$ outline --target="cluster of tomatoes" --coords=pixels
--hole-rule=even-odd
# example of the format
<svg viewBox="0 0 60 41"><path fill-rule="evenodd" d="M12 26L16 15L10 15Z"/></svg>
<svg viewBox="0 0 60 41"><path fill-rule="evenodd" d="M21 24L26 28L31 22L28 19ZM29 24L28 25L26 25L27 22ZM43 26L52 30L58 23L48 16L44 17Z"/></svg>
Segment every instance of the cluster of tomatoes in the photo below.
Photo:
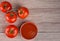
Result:
<svg viewBox="0 0 60 41"><path fill-rule="evenodd" d="M6 18L6 21L10 22L8 23L13 23L17 20L17 16L22 19L24 19L28 16L29 12L27 8L25 7L21 7L17 9L17 12L11 11L12 10L12 6L9 2L5 1L1 2L0 6L0 10L5 13L7 14L5 14ZM8 37L12 38L15 37L18 33L18 28L14 25L11 25L7 26L7 27L5 31L5 33Z"/></svg>
<svg viewBox="0 0 60 41"><path fill-rule="evenodd" d="M22 19L26 18L28 16L29 12L27 8L25 7L21 7L17 9L17 12L11 11L12 10L12 6L9 2L5 1L1 3L0 6L0 10L5 13L6 13L6 20L10 23L14 23L17 19L17 15Z"/></svg>

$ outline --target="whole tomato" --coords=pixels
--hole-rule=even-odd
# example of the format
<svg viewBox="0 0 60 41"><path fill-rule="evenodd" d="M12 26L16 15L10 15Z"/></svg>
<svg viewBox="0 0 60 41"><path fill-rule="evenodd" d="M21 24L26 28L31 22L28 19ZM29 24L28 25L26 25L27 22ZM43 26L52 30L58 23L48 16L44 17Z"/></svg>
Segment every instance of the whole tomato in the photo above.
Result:
<svg viewBox="0 0 60 41"><path fill-rule="evenodd" d="M10 3L6 1L3 1L2 3L1 1L0 8L2 12L6 12L12 9L12 7Z"/></svg>
<svg viewBox="0 0 60 41"><path fill-rule="evenodd" d="M6 15L6 20L10 23L14 23L17 19L17 17L16 12L10 11L12 12L8 12Z"/></svg>
<svg viewBox="0 0 60 41"><path fill-rule="evenodd" d="M10 38L13 38L17 36L18 32L18 28L14 25L11 25L7 26L5 30L5 34Z"/></svg>
<svg viewBox="0 0 60 41"><path fill-rule="evenodd" d="M18 16L22 19L26 18L29 14L29 10L25 7L22 7L18 8Z"/></svg>

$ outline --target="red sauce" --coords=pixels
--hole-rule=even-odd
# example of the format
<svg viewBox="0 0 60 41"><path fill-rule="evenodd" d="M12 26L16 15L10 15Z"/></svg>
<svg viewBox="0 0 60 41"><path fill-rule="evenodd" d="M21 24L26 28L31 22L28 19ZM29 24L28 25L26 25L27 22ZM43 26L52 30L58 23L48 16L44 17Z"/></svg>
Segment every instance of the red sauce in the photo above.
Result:
<svg viewBox="0 0 60 41"><path fill-rule="evenodd" d="M37 34L37 30L36 26L32 23L28 22L23 24L22 25L20 30L21 32L21 34L24 38L29 39L30 39L34 38Z"/></svg>

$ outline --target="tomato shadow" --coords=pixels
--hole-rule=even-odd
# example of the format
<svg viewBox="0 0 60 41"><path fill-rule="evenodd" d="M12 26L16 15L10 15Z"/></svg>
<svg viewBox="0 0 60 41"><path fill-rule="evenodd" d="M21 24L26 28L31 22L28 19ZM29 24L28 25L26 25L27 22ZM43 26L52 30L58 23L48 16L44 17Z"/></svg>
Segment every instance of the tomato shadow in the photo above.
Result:
<svg viewBox="0 0 60 41"><path fill-rule="evenodd" d="M13 11L16 11L17 13L18 8L21 7L21 4L16 3L14 4L13 5Z"/></svg>
<svg viewBox="0 0 60 41"><path fill-rule="evenodd" d="M19 28L20 29L22 24L24 24L26 22L31 22L28 20L23 20L20 25Z"/></svg>
<svg viewBox="0 0 60 41"><path fill-rule="evenodd" d="M26 22L30 22L29 20L26 20L26 19L19 19L18 22L16 23L16 25L18 28L19 29L18 37L21 38L22 36L21 36L21 32L20 32L21 26L22 24ZM17 24L18 23L18 24ZM23 39L24 39L24 38Z"/></svg>

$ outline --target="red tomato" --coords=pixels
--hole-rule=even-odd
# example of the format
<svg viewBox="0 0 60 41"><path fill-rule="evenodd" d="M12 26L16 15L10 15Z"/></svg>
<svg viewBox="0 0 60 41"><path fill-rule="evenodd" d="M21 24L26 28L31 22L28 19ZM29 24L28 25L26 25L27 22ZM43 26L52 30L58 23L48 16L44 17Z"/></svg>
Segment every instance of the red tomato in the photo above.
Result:
<svg viewBox="0 0 60 41"><path fill-rule="evenodd" d="M21 7L19 8L18 9L18 16L22 19L26 18L28 16L29 12L27 8L25 7Z"/></svg>
<svg viewBox="0 0 60 41"><path fill-rule="evenodd" d="M14 23L17 19L17 17L16 12L10 11L12 12L8 12L6 15L6 20L10 23Z"/></svg>
<svg viewBox="0 0 60 41"><path fill-rule="evenodd" d="M5 33L9 38L13 38L17 36L18 32L18 28L14 25L10 25L6 27L8 28L5 29Z"/></svg>
<svg viewBox="0 0 60 41"><path fill-rule="evenodd" d="M37 29L36 25L30 22L26 22L22 24L20 30L22 36L26 39L33 39L37 34Z"/></svg>
<svg viewBox="0 0 60 41"><path fill-rule="evenodd" d="M0 9L3 11L1 12L6 12L12 9L12 7L10 3L6 1L2 2L0 5Z"/></svg>

